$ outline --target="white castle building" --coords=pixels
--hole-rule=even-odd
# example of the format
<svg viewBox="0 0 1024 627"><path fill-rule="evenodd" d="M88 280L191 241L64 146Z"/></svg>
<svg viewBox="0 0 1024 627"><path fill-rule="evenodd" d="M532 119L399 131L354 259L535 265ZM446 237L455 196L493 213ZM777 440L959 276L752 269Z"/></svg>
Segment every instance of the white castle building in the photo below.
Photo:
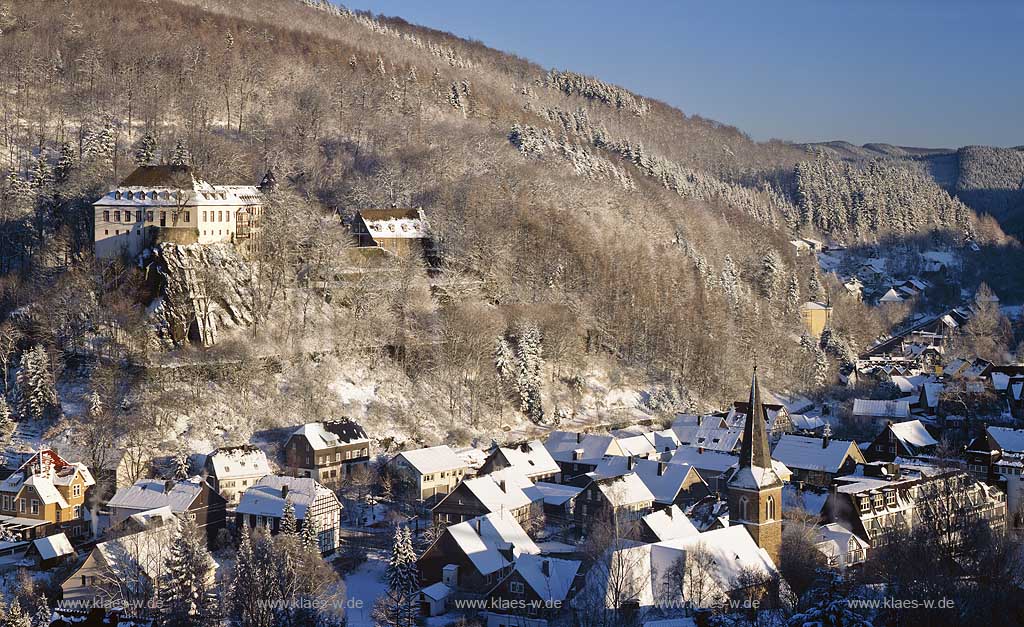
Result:
<svg viewBox="0 0 1024 627"><path fill-rule="evenodd" d="M112 258L124 254L135 256L147 247L164 242L183 244L233 243L243 252L251 251L260 226L265 198L263 191L274 184L272 173L268 172L260 186L213 185L196 178L188 166L156 165L139 167L126 177L120 184L94 203L94 249L96 258Z"/></svg>

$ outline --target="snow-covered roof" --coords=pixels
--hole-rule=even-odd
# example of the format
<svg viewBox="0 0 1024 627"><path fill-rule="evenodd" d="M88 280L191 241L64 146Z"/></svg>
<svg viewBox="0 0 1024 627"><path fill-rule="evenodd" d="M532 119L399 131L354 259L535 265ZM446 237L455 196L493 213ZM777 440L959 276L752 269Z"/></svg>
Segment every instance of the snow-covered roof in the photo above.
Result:
<svg viewBox="0 0 1024 627"><path fill-rule="evenodd" d="M630 456L644 456L649 455L655 452L655 448L652 442L644 435L630 436L632 437L619 438L618 442L625 455Z"/></svg>
<svg viewBox="0 0 1024 627"><path fill-rule="evenodd" d="M891 288L879 299L879 302L883 302L887 303L892 302L903 302L904 299L895 289Z"/></svg>
<svg viewBox="0 0 1024 627"><path fill-rule="evenodd" d="M69 555L73 555L75 551L64 532L58 534L34 540L33 543L43 560L48 560Z"/></svg>
<svg viewBox="0 0 1024 627"><path fill-rule="evenodd" d="M954 376L967 368L970 362L960 358L956 358L949 363L943 370L943 374L947 376Z"/></svg>
<svg viewBox="0 0 1024 627"><path fill-rule="evenodd" d="M511 563L502 552L511 549L513 559L523 554L540 554L540 550L510 512L497 512L478 517L446 528L446 531L480 573L486 575L496 572L506 567Z"/></svg>
<svg viewBox="0 0 1024 627"><path fill-rule="evenodd" d="M634 471L621 476L604 479L599 479L595 482L597 487L611 504L615 507L619 507L644 503L652 503L656 499L643 481Z"/></svg>
<svg viewBox="0 0 1024 627"><path fill-rule="evenodd" d="M904 401L857 399L854 400L853 414L857 416L870 416L894 418L907 418L910 414L910 407L908 402Z"/></svg>
<svg viewBox="0 0 1024 627"><path fill-rule="evenodd" d="M17 470L0 482L0 492L18 493L24 486L31 486L44 504L56 504L63 509L69 507L69 505L56 486L68 486L80 477L85 488L95 485L95 481L85 464L67 462L55 452L48 448L41 449L27 453Z"/></svg>
<svg viewBox="0 0 1024 627"><path fill-rule="evenodd" d="M741 488L754 489L759 489L767 487L778 486L783 485L783 480L775 470L774 465L771 467L764 467L752 465L748 466L739 467L729 480L729 485Z"/></svg>
<svg viewBox="0 0 1024 627"><path fill-rule="evenodd" d="M105 195L95 202L94 206L130 207L159 206L177 206L181 203L191 206L208 205L234 206L260 204L263 200L262 192L254 185L215 185L196 178L188 166L152 165L138 167L119 183L117 187L108 191Z"/></svg>
<svg viewBox="0 0 1024 627"><path fill-rule="evenodd" d="M687 516L675 504L667 508L649 514L643 517L643 521L659 541L673 540L683 538L700 533Z"/></svg>
<svg viewBox="0 0 1024 627"><path fill-rule="evenodd" d="M188 480L167 482L156 479L145 479L137 481L134 485L119 489L107 505L112 508L127 509L143 511L167 506L176 514L186 512L202 491L205 481L197 476Z"/></svg>
<svg viewBox="0 0 1024 627"><path fill-rule="evenodd" d="M468 468L466 461L458 455L447 445L438 446L400 452L397 457L401 458L418 472L422 474L429 474L451 470Z"/></svg>
<svg viewBox="0 0 1024 627"><path fill-rule="evenodd" d="M666 504L672 503L676 498L690 474L698 472L690 464L664 462L656 460L640 459L634 459L630 469L628 458L618 457L610 457L603 460L594 471L593 475L602 478L608 478L621 476L631 473L636 474L654 497L655 502Z"/></svg>
<svg viewBox="0 0 1024 627"><path fill-rule="evenodd" d="M853 450L858 450L854 442L841 440L829 440L827 446L823 446L823 439L810 437L785 434L780 439L772 453L772 457L781 461L789 467L804 470L820 470L831 473L838 472L849 455L853 454Z"/></svg>
<svg viewBox="0 0 1024 627"><path fill-rule="evenodd" d="M926 402L929 408L936 408L939 402L939 398L945 386L941 383L933 382L923 383L922 389L924 392Z"/></svg>
<svg viewBox="0 0 1024 627"><path fill-rule="evenodd" d="M543 443L538 440L533 440L514 447L501 447L499 450L502 456L507 460L511 467L515 468L527 476L556 473L560 470L558 464L545 447Z"/></svg>
<svg viewBox="0 0 1024 627"><path fill-rule="evenodd" d="M130 519L140 528L144 528L163 524L174 518L174 514L168 506L165 506L155 509L139 512L130 516Z"/></svg>
<svg viewBox="0 0 1024 627"><path fill-rule="evenodd" d="M170 555L170 547L177 533L178 523L176 518L172 523L119 537L113 540L97 544L93 550L107 566L115 571L126 569L127 573L119 573L127 576L137 577L141 573L152 579L163 575L165 562Z"/></svg>
<svg viewBox="0 0 1024 627"><path fill-rule="evenodd" d="M264 452L255 446L248 445L244 446L220 448L209 454L207 459L213 475L220 481L234 477L265 476L271 472L267 458Z"/></svg>
<svg viewBox="0 0 1024 627"><path fill-rule="evenodd" d="M688 464L702 471L709 471L721 473L726 471L738 462L738 456L716 451L702 451L698 448L686 446L681 446L676 450L669 463L676 464Z"/></svg>
<svg viewBox="0 0 1024 627"><path fill-rule="evenodd" d="M581 561L559 559L529 554L523 554L516 559L514 569L541 599L547 601L564 601L570 592L581 565Z"/></svg>
<svg viewBox="0 0 1024 627"><path fill-rule="evenodd" d="M544 446L555 460L563 462L582 461L588 463L597 463L606 455L622 455L623 451L614 437L609 435L589 434L561 431L552 431L545 442ZM574 456L577 450L581 450L581 454L577 460Z"/></svg>
<svg viewBox="0 0 1024 627"><path fill-rule="evenodd" d="M443 600L451 594L452 590L451 588L442 582L438 582L426 587L421 590L422 594L435 601Z"/></svg>
<svg viewBox="0 0 1024 627"><path fill-rule="evenodd" d="M989 426L987 429L989 435L1004 453L1024 453L1024 429L1017 429L1002 427Z"/></svg>
<svg viewBox="0 0 1024 627"><path fill-rule="evenodd" d="M543 499L543 493L535 487L533 482L515 468L509 467L482 476L465 479L463 484L489 512L497 512L507 510L514 510L528 506L532 503ZM455 497L456 492L454 491L442 500L437 507L441 507L444 502Z"/></svg>
<svg viewBox="0 0 1024 627"><path fill-rule="evenodd" d="M795 428L799 430L812 431L823 427L826 423L824 419L820 416L812 416L801 414L790 414L791 420Z"/></svg>
<svg viewBox="0 0 1024 627"><path fill-rule="evenodd" d="M711 559L707 574L710 586L715 590L709 590L708 599L720 598L736 589L742 572L751 572L774 576L777 570L767 552L757 546L750 535L742 525L736 525L662 542L633 546L617 549L604 558L615 564L626 564L628 568L593 567L588 575L587 586L594 586L598 593L605 597L607 607L612 607L617 603L615 587L620 590L626 585L640 607L648 607L668 601L684 601L680 596L675 599L665 599L668 593L663 584L668 573L683 564L689 555L698 550L706 552ZM617 580L623 569L634 578L632 582L615 581L610 574ZM682 590L674 590L671 594L681 595Z"/></svg>
<svg viewBox="0 0 1024 627"><path fill-rule="evenodd" d="M393 209L389 210L360 210L359 215L371 236L375 239L379 237L388 239L401 238L426 238L428 230L428 226L422 210L418 209Z"/></svg>
<svg viewBox="0 0 1024 627"><path fill-rule="evenodd" d="M826 304L812 301L809 301L802 304L801 307L802 310L828 310L832 308Z"/></svg>
<svg viewBox="0 0 1024 627"><path fill-rule="evenodd" d="M301 520L305 518L308 509L319 494L332 492L311 478L284 477L277 475L267 475L243 493L236 511L241 514L252 514L280 518L283 514L286 500L290 500L293 505L296 519Z"/></svg>
<svg viewBox="0 0 1024 627"><path fill-rule="evenodd" d="M937 442L926 429L919 419L904 422L891 424L889 427L895 437L907 444L913 447L918 448L932 446L937 444Z"/></svg>
<svg viewBox="0 0 1024 627"><path fill-rule="evenodd" d="M1009 375L1005 373L995 371L991 373L991 378L994 391L1006 391L1008 387L1010 379Z"/></svg>
<svg viewBox="0 0 1024 627"><path fill-rule="evenodd" d="M709 425L703 422L701 426L674 423L672 429L682 446L701 447L712 451L730 452L736 450L743 432L742 427L734 427L722 428L713 423Z"/></svg>
<svg viewBox="0 0 1024 627"><path fill-rule="evenodd" d="M537 482L534 487L541 492L545 505L559 506L563 505L571 499L575 497L582 492L584 488L563 484L559 484L543 482Z"/></svg>
<svg viewBox="0 0 1024 627"><path fill-rule="evenodd" d="M303 424L291 434L304 437L312 448L317 451L336 447L345 444L350 444L360 441L368 441L367 435L360 425L349 421L326 424L321 422Z"/></svg>

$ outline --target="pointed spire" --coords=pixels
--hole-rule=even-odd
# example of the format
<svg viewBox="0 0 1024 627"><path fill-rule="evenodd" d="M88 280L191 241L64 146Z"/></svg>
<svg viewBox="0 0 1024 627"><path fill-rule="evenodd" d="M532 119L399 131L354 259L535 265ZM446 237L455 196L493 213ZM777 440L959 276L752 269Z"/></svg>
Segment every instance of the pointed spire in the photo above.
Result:
<svg viewBox="0 0 1024 627"><path fill-rule="evenodd" d="M766 429L766 423L757 376L757 370L756 365L752 376L748 411L745 423L739 466L741 468L754 466L762 468L771 468L771 459Z"/></svg>

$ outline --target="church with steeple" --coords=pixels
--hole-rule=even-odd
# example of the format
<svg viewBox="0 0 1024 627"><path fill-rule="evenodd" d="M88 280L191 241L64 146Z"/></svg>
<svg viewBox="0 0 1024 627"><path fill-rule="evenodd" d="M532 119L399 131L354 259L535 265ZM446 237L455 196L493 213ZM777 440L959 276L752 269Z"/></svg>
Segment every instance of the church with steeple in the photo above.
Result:
<svg viewBox="0 0 1024 627"><path fill-rule="evenodd" d="M755 367L751 383L749 407L745 423L738 470L728 479L727 485L730 525L744 525L756 544L767 552L775 564L779 564L782 535L782 492L783 482L773 467L768 441L765 415Z"/></svg>

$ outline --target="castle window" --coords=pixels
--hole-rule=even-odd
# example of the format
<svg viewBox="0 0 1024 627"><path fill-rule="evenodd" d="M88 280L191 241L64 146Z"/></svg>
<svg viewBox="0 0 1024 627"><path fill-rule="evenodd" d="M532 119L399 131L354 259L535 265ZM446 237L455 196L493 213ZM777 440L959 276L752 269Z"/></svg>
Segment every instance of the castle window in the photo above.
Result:
<svg viewBox="0 0 1024 627"><path fill-rule="evenodd" d="M121 218L120 213L120 211L115 211L114 214L114 220L115 222L119 222Z"/></svg>
<svg viewBox="0 0 1024 627"><path fill-rule="evenodd" d="M773 496L768 496L766 504L766 516L767 520L774 520L776 516L776 506L775 501Z"/></svg>
<svg viewBox="0 0 1024 627"><path fill-rule="evenodd" d="M208 212L204 211L202 213L202 221L207 221L207 213Z"/></svg>
<svg viewBox="0 0 1024 627"><path fill-rule="evenodd" d="M111 221L110 220L110 211L108 210L104 210L103 213L103 220L107 222Z"/></svg>

